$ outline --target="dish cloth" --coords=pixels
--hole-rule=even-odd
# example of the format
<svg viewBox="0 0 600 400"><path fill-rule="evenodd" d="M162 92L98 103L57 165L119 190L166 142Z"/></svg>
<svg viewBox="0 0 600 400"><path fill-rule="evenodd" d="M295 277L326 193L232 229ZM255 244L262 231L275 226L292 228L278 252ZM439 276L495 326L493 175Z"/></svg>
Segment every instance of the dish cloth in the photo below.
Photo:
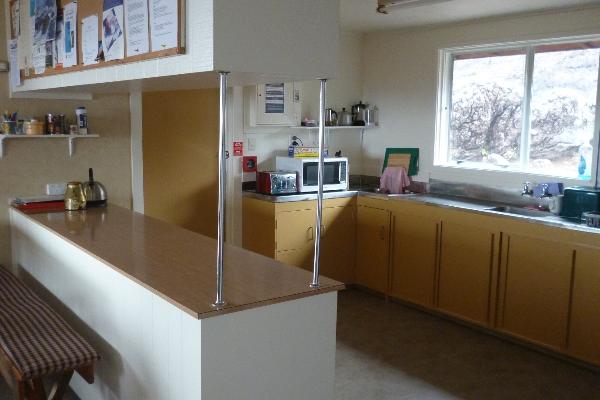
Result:
<svg viewBox="0 0 600 400"><path fill-rule="evenodd" d="M380 189L392 194L398 194L403 193L404 189L410 185L410 179L405 168L403 167L386 167L380 179Z"/></svg>

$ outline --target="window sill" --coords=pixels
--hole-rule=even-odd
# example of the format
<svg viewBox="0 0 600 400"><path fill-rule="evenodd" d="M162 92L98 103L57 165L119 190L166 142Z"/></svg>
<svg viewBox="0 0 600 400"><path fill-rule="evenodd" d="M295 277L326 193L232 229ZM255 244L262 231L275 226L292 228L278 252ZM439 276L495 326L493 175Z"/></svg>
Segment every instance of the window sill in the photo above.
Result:
<svg viewBox="0 0 600 400"><path fill-rule="evenodd" d="M522 186L523 182L562 182L566 186L594 186L596 182L593 179L589 180L581 180L574 178L546 175L527 172L503 169L483 168L467 168L454 165L434 165L430 174L430 178L452 182L468 183L477 184L493 187L518 187Z"/></svg>

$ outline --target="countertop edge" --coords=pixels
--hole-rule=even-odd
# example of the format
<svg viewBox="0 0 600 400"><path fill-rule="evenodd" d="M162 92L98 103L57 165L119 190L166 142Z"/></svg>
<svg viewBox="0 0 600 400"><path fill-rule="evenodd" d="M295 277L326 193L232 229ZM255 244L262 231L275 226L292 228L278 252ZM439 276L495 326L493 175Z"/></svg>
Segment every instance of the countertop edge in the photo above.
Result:
<svg viewBox="0 0 600 400"><path fill-rule="evenodd" d="M224 307L204 312L198 312L193 310L133 276L127 273L121 268L113 264L87 249L81 246L33 218L27 213L12 206L10 206L10 212L15 212L24 217L30 222L35 224L51 234L63 240L127 278L194 318L200 320L269 305L313 296L331 292L345 290L345 285L343 283L316 288L309 291L293 293L289 295L240 305L225 305ZM132 214L135 211L131 210Z"/></svg>

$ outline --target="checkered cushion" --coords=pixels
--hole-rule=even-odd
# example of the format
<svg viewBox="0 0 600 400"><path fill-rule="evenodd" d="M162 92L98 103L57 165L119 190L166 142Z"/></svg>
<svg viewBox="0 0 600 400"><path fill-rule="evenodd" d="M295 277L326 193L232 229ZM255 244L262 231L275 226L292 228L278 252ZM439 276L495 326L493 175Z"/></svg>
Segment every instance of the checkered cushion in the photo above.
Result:
<svg viewBox="0 0 600 400"><path fill-rule="evenodd" d="M6 269L0 266L0 345L21 375L22 379L30 379L77 368L98 360L100 355L57 314L26 286Z"/></svg>

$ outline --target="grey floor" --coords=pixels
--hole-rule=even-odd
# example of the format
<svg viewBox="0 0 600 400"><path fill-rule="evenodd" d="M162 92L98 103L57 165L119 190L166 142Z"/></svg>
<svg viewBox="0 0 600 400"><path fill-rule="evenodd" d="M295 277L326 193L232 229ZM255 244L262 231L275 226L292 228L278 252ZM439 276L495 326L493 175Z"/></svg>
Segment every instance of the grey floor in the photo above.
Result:
<svg viewBox="0 0 600 400"><path fill-rule="evenodd" d="M456 324L377 297L360 291L351 289L340 293L336 371L336 400L445 400L450 399L485 400L508 399L514 400L555 399L600 400L600 375L553 358ZM14 399L2 381L0 387L0 400Z"/></svg>
<svg viewBox="0 0 600 400"><path fill-rule="evenodd" d="M600 399L600 375L556 359L437 317L394 303L386 303L383 299L355 290L348 290L340 293L339 306L336 381L337 399L344 400L400 400L417 399L421 400L472 399L529 399Z"/></svg>

